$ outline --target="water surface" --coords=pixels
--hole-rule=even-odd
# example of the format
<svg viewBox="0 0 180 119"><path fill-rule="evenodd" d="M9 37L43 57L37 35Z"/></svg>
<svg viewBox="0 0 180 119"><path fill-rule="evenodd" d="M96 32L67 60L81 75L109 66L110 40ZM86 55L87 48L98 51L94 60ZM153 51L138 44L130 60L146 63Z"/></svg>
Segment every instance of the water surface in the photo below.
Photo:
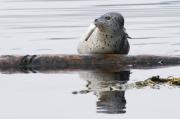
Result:
<svg viewBox="0 0 180 119"><path fill-rule="evenodd" d="M76 48L80 37L90 23L97 17L109 11L114 11L122 13L125 18L125 26L128 34L133 38L129 40L131 46L130 55L147 54L180 56L180 1L166 0L137 0L135 1L125 0L51 0L0 0L0 54L77 54ZM179 71L180 66L157 69L137 70L132 70L129 72L110 73L106 72L72 72L52 73L46 74L42 73L32 74L0 74L0 118L6 119L41 118L53 118L57 119L62 118L77 118L81 119L85 118L89 119L110 118L114 119L119 118L125 118L132 119L137 118L141 119L148 118L162 118L166 119L173 118L178 118L180 108L179 103L179 88L169 87L163 86L159 89L153 89L149 88L141 89L135 89L124 91L105 91L101 89L114 85L133 82L146 79L152 76L157 75L164 77L172 76L176 77L180 77ZM75 91L87 90L91 88L92 92L81 94L71 94Z"/></svg>

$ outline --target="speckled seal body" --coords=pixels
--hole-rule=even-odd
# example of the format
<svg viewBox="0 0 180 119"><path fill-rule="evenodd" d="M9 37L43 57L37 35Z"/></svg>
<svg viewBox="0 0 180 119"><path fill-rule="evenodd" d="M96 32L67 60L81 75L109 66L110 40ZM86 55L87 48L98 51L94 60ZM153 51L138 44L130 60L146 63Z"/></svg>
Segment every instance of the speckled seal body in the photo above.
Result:
<svg viewBox="0 0 180 119"><path fill-rule="evenodd" d="M95 19L93 24L95 25L95 26L92 32L89 37L85 39L81 39L81 41L78 46L78 49L77 49L80 54L96 54L111 53L124 54L128 54L129 50L129 43L127 39L128 39L128 35L125 31L124 24L124 19L122 15L118 13L114 12L110 12L103 15L97 19Z"/></svg>

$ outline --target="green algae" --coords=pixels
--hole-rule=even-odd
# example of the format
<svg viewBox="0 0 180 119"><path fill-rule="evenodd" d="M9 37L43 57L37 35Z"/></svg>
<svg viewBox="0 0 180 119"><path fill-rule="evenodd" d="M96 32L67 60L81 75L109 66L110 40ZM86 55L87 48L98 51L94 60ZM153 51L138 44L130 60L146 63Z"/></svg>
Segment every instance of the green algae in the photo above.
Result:
<svg viewBox="0 0 180 119"><path fill-rule="evenodd" d="M96 90L98 89L91 89L91 88L86 90L76 91L73 92L73 94L86 94L90 92L98 91L102 92L100 91L124 91L132 89L142 89L146 87L148 87L154 89L160 89L160 86L168 86L176 88L176 87L180 87L180 78L173 77L171 76L166 78L162 78L159 76L153 76L143 81L138 81L136 82L123 84L114 86L110 86L109 88L109 86Z"/></svg>

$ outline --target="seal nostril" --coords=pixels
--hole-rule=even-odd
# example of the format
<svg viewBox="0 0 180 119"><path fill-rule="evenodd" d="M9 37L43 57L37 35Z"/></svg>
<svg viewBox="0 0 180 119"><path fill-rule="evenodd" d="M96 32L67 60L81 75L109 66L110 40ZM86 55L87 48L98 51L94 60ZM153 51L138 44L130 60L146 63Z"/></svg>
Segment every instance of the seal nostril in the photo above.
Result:
<svg viewBox="0 0 180 119"><path fill-rule="evenodd" d="M97 22L98 20L99 19L95 19L94 22Z"/></svg>

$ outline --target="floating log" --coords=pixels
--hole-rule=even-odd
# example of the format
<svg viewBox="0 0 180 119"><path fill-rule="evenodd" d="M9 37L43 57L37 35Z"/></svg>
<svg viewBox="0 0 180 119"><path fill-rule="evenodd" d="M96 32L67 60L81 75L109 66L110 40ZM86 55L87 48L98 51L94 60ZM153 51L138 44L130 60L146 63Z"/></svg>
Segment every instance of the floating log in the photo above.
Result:
<svg viewBox="0 0 180 119"><path fill-rule="evenodd" d="M180 57L160 56L148 55L144 55L128 56L116 54L94 54L92 55L30 55L22 56L8 55L4 55L0 56L0 70L3 71L12 70L10 71L17 70L18 72L25 71L52 71L59 70L63 71L68 70L102 70L115 72L126 68L134 69L155 68L157 67L172 66L180 65Z"/></svg>

